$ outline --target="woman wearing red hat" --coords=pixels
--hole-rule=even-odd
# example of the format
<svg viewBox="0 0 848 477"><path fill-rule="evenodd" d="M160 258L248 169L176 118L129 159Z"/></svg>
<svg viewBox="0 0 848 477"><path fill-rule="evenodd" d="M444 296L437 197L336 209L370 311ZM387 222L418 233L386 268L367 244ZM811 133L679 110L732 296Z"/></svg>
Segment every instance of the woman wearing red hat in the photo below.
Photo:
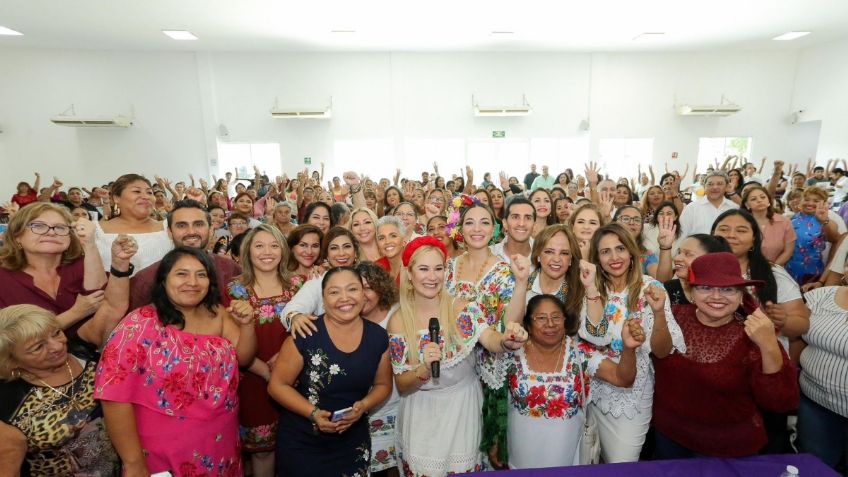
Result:
<svg viewBox="0 0 848 477"><path fill-rule="evenodd" d="M768 441L760 409L772 412L784 412L797 408L799 401L799 390L795 368L778 342L773 323L755 304L746 290L748 286L762 286L764 282L757 280L747 280L742 277L738 260L732 253L721 252L704 255L694 260L690 266L689 282L692 287L694 305L674 305L674 315L686 338L687 350L654 362L656 379L653 422L656 430L656 456L665 459L703 456L736 457L756 454Z"/></svg>
<svg viewBox="0 0 848 477"><path fill-rule="evenodd" d="M476 302L471 301L463 306L460 301L455 301L445 288L445 265L447 253L443 243L435 237L426 236L415 239L407 245L403 253L400 286L400 309L390 319L388 327L390 356L395 375L395 383L401 399L397 417L398 451L404 475L442 475L480 470L483 456L479 450L482 436L481 410L483 399L479 376L475 370L476 359L475 346L478 342L490 352L497 353L520 348L527 339L527 332L517 323L509 323L502 334L488 323L486 315ZM439 322L439 344L431 343L428 331L430 317L437 317ZM440 362L440 377L434 377L431 372L433 362Z"/></svg>

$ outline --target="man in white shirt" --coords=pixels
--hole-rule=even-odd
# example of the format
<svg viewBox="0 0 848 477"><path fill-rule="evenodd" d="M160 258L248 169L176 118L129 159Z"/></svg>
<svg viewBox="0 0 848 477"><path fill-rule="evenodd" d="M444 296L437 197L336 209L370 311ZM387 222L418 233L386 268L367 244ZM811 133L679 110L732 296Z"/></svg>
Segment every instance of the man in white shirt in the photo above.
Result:
<svg viewBox="0 0 848 477"><path fill-rule="evenodd" d="M492 253L507 263L511 263L511 256L517 254L530 258L533 244L532 232L536 217L536 210L526 197L519 195L513 195L506 201L503 219L503 226L507 236L499 243L490 246ZM530 266L535 268L535 263Z"/></svg>
<svg viewBox="0 0 848 477"><path fill-rule="evenodd" d="M705 197L692 202L685 207L680 217L681 237L687 237L697 233L710 234L713 223L720 214L726 211L738 208L737 204L725 197L726 188L729 181L727 175L721 171L713 171L708 174L705 183Z"/></svg>
<svg viewBox="0 0 848 477"><path fill-rule="evenodd" d="M846 193L848 193L848 177L843 169L839 168L833 168L830 174L834 189L832 201L833 208L837 208L846 200Z"/></svg>

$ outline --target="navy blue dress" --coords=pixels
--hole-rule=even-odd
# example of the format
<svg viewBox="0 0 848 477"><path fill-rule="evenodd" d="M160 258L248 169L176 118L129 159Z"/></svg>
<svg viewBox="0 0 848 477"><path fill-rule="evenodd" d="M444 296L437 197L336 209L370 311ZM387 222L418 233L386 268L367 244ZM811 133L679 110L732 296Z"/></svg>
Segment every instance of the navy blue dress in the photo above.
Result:
<svg viewBox="0 0 848 477"><path fill-rule="evenodd" d="M303 358L303 368L294 386L299 393L321 409L331 412L349 407L369 393L381 359L388 347L388 334L381 326L364 319L363 335L359 346L353 353L346 353L337 349L330 338L322 315L314 323L319 331L304 339L299 337L293 342ZM368 423L368 418L365 414L344 433L325 434L314 430L311 422L306 418L284 409L278 425L276 463L278 477L321 476L368 476L371 444Z"/></svg>

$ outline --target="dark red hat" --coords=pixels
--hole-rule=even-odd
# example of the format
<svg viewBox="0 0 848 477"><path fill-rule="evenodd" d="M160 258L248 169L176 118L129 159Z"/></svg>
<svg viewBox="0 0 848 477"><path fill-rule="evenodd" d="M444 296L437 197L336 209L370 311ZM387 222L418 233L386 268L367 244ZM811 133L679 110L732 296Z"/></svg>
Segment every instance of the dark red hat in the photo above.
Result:
<svg viewBox="0 0 848 477"><path fill-rule="evenodd" d="M445 245L438 239L432 236L423 236L414 239L407 244L402 255L402 262L404 267L408 267L410 259L417 249L423 246L432 246L438 248L442 253L446 261L448 254Z"/></svg>
<svg viewBox="0 0 848 477"><path fill-rule="evenodd" d="M728 252L718 252L716 253L709 253L695 259L689 266L689 284L717 287L748 286L762 286L765 282L758 280L745 280L741 274L740 264L736 256Z"/></svg>

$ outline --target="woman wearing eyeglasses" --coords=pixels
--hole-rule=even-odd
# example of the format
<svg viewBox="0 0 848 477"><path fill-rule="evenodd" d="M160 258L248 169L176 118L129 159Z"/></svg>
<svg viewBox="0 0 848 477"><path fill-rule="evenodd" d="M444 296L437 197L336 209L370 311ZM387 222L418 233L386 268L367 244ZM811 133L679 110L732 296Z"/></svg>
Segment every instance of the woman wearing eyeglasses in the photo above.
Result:
<svg viewBox="0 0 848 477"><path fill-rule="evenodd" d="M654 395L653 422L656 432L656 457L663 459L671 459L704 456L738 457L756 454L768 441L761 410L778 413L798 408L799 390L796 369L778 342L773 322L757 307L745 287L763 287L764 281L743 279L737 258L731 253L720 252L700 256L691 263L689 281L692 287L693 305L674 305L673 312L687 343L687 350L654 360L656 382Z"/></svg>
<svg viewBox="0 0 848 477"><path fill-rule="evenodd" d="M525 348L506 354L509 395L508 424L509 468L537 468L575 465L579 463L576 457L582 426L585 420L585 398L589 396L588 382L592 375L618 386L629 387L636 378L636 350L645 341L645 333L638 320L630 320L622 330L624 347L619 364L605 358L592 347L579 340L576 335L580 323L577 312L569 310L558 297L549 294L535 295L529 301L523 323L530 336ZM550 447L539 443L556 443L556 450Z"/></svg>
<svg viewBox="0 0 848 477"><path fill-rule="evenodd" d="M0 256L0 308L21 304L36 305L56 314L57 323L72 336L85 319L93 315L104 299L103 288L107 280L94 238L94 224L86 219L74 220L65 207L49 203L30 204L14 215L8 226Z"/></svg>

